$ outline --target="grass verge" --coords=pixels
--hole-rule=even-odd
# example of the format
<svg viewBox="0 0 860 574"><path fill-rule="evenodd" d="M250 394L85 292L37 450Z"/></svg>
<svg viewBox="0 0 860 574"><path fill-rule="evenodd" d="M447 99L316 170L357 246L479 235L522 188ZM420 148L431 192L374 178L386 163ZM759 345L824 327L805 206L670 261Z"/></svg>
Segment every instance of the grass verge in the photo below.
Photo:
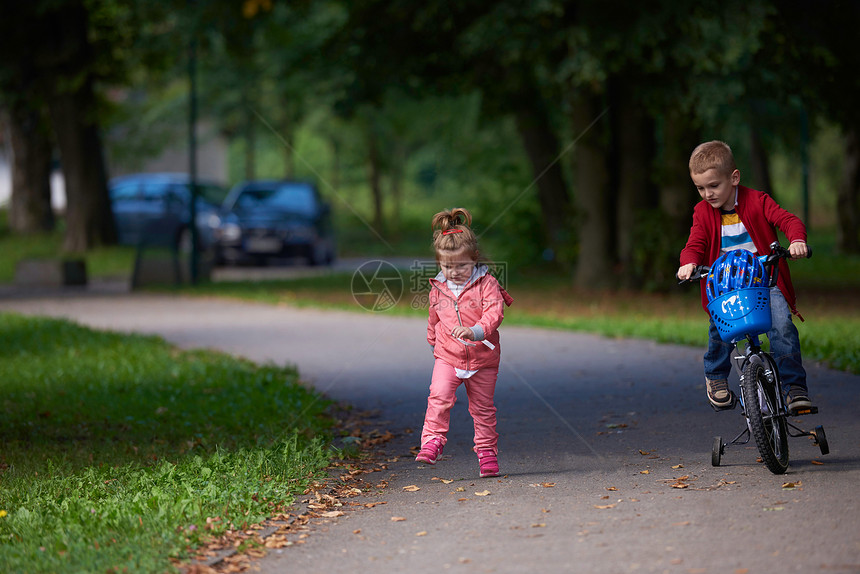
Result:
<svg viewBox="0 0 860 574"><path fill-rule="evenodd" d="M208 538L260 521L291 504L295 496L326 471L331 453L326 447L332 426L328 401L300 384L296 370L254 364L209 351L177 351L159 338L94 331L67 321L0 314L0 389L4 415L0 420L0 563L4 572L163 572L173 570L172 560L180 559Z"/></svg>

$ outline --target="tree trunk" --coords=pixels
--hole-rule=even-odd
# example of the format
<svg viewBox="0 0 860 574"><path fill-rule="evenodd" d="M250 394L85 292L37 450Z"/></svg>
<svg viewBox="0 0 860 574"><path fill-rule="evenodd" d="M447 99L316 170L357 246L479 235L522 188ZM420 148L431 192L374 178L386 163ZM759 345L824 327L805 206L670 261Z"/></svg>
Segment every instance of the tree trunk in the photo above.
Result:
<svg viewBox="0 0 860 574"><path fill-rule="evenodd" d="M256 125L257 119L252 110L252 107L246 103L245 108L245 128L244 130L245 148L244 152L245 162L244 176L246 180L253 180L256 176Z"/></svg>
<svg viewBox="0 0 860 574"><path fill-rule="evenodd" d="M684 238L688 235L692 219L692 207L700 199L690 179L689 166L689 156L699 142L698 132L678 112L671 112L663 118L663 147L662 168L659 173L660 188L659 208L665 219L664 231L673 237Z"/></svg>
<svg viewBox="0 0 860 574"><path fill-rule="evenodd" d="M281 128L281 136L284 142L283 146L284 170L284 177L287 179L294 179L296 174L295 165L295 149L294 122L291 113L285 110Z"/></svg>
<svg viewBox="0 0 860 574"><path fill-rule="evenodd" d="M379 147L376 134L372 124L367 127L369 180L372 195L374 211L373 216L373 224L374 228L378 233L383 234L383 200L381 184L381 159L379 153Z"/></svg>
<svg viewBox="0 0 860 574"><path fill-rule="evenodd" d="M653 141L653 124L642 108L634 99L634 94L622 83L613 92L613 139L616 151L617 195L616 226L617 254L621 272L622 283L626 288L641 285L642 269L636 269L634 260L637 243L637 233L646 210L657 207L657 195L652 183Z"/></svg>
<svg viewBox="0 0 860 574"><path fill-rule="evenodd" d="M560 147L557 137L551 126L545 110L537 102L532 102L530 107L521 106L515 112L516 125L523 143L524 148L531 162L537 194L542 215L545 244L552 249L555 259L565 263L563 254L571 244L572 228L572 208L570 196L559 159Z"/></svg>
<svg viewBox="0 0 860 574"><path fill-rule="evenodd" d="M762 141L760 131L753 125L751 129L751 146L753 181L752 187L765 192L775 199L770 170L769 157Z"/></svg>
<svg viewBox="0 0 860 574"><path fill-rule="evenodd" d="M849 128L844 137L845 154L842 180L838 189L837 206L837 251L846 254L860 254L860 134L856 128Z"/></svg>
<svg viewBox="0 0 860 574"><path fill-rule="evenodd" d="M116 229L110 205L101 137L94 117L95 97L91 80L84 80L76 92L56 94L50 103L51 117L60 151L66 191L66 231L63 249L69 252L84 252L94 247L116 243Z"/></svg>
<svg viewBox="0 0 860 574"><path fill-rule="evenodd" d="M613 199L610 195L610 180L608 168L607 123L604 119L598 119L602 113L598 96L587 94L574 97L571 113L572 136L576 143L572 156L574 187L579 219L579 250L574 275L574 286L580 288L605 288L614 284L613 213L611 207Z"/></svg>
<svg viewBox="0 0 860 574"><path fill-rule="evenodd" d="M9 211L9 226L15 233L31 233L48 232L54 229L55 221L51 203L50 173L51 169L51 143L47 120L43 111L31 109L14 109L9 113L10 141L13 155L12 168L12 186Z"/></svg>

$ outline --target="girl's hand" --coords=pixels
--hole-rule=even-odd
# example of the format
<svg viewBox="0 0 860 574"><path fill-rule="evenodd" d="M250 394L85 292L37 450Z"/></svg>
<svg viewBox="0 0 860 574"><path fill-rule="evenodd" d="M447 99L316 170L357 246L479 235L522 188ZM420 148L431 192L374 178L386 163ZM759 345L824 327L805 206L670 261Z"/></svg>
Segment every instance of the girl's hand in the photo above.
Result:
<svg viewBox="0 0 860 574"><path fill-rule="evenodd" d="M451 335L452 337L457 338L468 340L473 340L474 336L472 331L470 328L463 326L457 326L452 330Z"/></svg>

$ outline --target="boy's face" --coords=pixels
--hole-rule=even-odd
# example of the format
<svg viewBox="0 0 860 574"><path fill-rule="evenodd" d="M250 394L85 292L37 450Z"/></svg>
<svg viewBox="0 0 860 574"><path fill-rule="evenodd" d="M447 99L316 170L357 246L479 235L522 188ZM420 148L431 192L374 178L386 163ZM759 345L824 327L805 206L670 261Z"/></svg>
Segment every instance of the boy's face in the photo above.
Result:
<svg viewBox="0 0 860 574"><path fill-rule="evenodd" d="M699 174L690 174L695 186L701 197L713 207L717 209L731 210L734 206L735 197L734 192L735 187L739 184L740 178L740 172L736 169L730 175L726 175L715 168L711 168L704 172Z"/></svg>

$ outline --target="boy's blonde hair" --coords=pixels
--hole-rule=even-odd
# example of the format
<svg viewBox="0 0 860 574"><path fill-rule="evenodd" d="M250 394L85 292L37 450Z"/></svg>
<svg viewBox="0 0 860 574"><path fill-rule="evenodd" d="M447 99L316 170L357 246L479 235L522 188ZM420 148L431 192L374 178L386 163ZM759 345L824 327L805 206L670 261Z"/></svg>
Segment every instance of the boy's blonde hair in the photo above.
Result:
<svg viewBox="0 0 860 574"><path fill-rule="evenodd" d="M440 251L448 251L453 252L465 249L468 256L477 262L479 254L477 238L471 228L472 217L469 211L463 208L456 208L449 210L445 210L435 214L431 221L431 229L433 229L433 247L438 261Z"/></svg>
<svg viewBox="0 0 860 574"><path fill-rule="evenodd" d="M696 175L701 174L713 168L724 175L729 176L737 169L731 149L727 143L717 140L699 144L693 151L689 161L689 170L691 175Z"/></svg>

